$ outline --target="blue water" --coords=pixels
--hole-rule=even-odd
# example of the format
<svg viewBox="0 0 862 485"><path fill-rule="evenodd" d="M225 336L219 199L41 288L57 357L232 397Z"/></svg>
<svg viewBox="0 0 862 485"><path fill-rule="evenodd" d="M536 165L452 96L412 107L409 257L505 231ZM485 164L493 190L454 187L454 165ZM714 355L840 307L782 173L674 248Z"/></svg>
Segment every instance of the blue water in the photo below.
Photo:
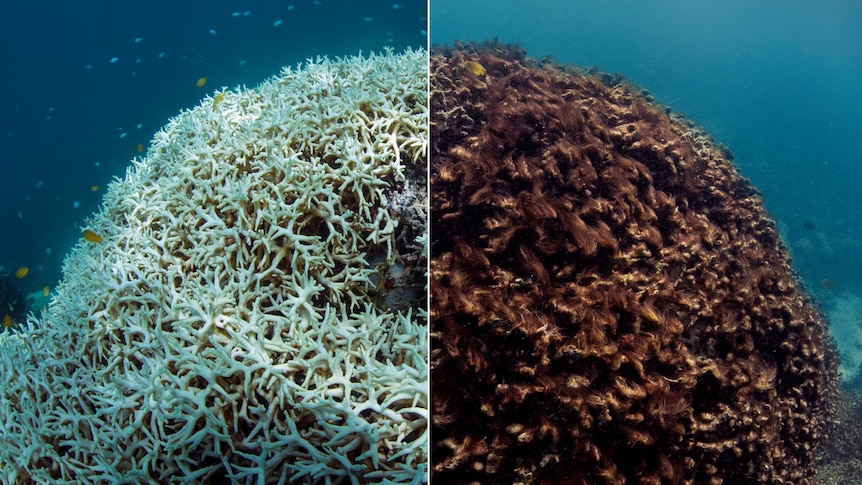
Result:
<svg viewBox="0 0 862 485"><path fill-rule="evenodd" d="M534 57L553 56L557 61L625 74L628 79L652 92L658 99L702 126L733 151L738 168L759 188L791 251L795 268L832 318L833 332L853 368L862 360L862 192L857 185L862 181L862 33L862 3L837 0L822 1L728 0L718 2L617 0L613 1L549 0L541 2L502 0L431 0L431 44L451 44L454 40L479 41L496 37L503 42L520 44Z"/></svg>
<svg viewBox="0 0 862 485"><path fill-rule="evenodd" d="M46 2L7 2L0 17L0 165L0 265L12 271L23 265L31 270L25 278L14 282L27 292L54 285L59 280L62 258L80 237L80 224L97 209L107 184L114 176L122 176L141 143L145 148L155 132L180 110L194 106L202 97L221 87L252 86L279 72L282 66L294 65L316 55L341 56L380 51L388 45L396 51L427 45L427 8L425 0L363 1L340 0L236 1L232 0L117 2L78 3L53 0ZM204 87L195 87L200 77L208 77Z"/></svg>

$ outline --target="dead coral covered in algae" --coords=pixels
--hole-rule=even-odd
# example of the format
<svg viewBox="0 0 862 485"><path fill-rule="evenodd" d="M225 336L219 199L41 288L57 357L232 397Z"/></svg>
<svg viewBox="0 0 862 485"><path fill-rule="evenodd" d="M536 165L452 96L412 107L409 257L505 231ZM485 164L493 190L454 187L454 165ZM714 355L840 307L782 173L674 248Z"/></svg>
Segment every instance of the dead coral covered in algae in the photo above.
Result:
<svg viewBox="0 0 862 485"><path fill-rule="evenodd" d="M569 72L553 66L528 67L522 52L497 46L459 48L436 53L431 59L432 145L432 313L433 479L448 483L811 483L815 468L814 449L822 437L829 405L824 398L836 379L835 361L821 321L793 276L785 250L757 192L735 171L730 154L689 123L670 117L641 92L614 78Z"/></svg>

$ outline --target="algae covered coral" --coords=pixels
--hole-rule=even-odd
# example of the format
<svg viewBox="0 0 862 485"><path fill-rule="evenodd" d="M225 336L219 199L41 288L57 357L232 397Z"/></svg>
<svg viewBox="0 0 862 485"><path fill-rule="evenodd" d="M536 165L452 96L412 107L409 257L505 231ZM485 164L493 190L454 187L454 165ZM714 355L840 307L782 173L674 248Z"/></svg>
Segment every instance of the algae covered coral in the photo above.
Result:
<svg viewBox="0 0 862 485"><path fill-rule="evenodd" d="M757 193L735 170L730 155L694 126L656 106L645 94L617 78L528 63L522 51L494 44L442 50L431 55L431 198L432 250L430 265L432 318L433 478L447 483L692 484L747 483L811 483L816 469L814 451L825 430L831 406L825 397L835 382L836 366L823 324L791 272L786 253Z"/></svg>
<svg viewBox="0 0 862 485"><path fill-rule="evenodd" d="M112 183L101 210L88 225L103 241L83 240L66 259L64 279L46 313L19 332L3 334L0 347L4 380L0 401L0 482L78 483L194 481L212 483L422 483L427 465L427 353L424 292L426 232L425 177L427 138L427 54L420 50L330 61L323 58L289 70L255 88L224 92L175 118L157 134L144 159L136 160L124 179Z"/></svg>

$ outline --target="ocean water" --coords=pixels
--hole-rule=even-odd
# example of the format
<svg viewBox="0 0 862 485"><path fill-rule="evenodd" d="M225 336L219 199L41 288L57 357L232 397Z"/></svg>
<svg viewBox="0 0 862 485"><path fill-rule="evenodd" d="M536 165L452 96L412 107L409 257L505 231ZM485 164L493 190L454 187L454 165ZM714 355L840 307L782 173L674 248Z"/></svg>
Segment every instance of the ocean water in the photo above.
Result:
<svg viewBox="0 0 862 485"><path fill-rule="evenodd" d="M800 0L697 2L682 0L592 2L560 0L533 2L518 0L434 0L430 3L431 45L491 39L522 45L530 56L538 58L549 56L562 63L596 67L605 72L618 73L654 94L658 100L697 123L733 152L737 166L758 187L790 250L796 270L827 313L844 359L845 377L851 377L862 361L862 191L858 185L862 179L862 90L858 89L862 71L862 7L858 2L831 0L814 4Z"/></svg>
<svg viewBox="0 0 862 485"><path fill-rule="evenodd" d="M155 1L141 2L101 2L98 7L70 2L8 2L0 19L0 87L3 93L0 109L0 265L13 273L20 267L30 268L27 277L11 282L24 292L40 291L44 286L53 287L60 277L62 258L79 238L85 217L97 210L105 188L113 177L122 177L132 158L145 154L151 136L173 116L218 88L245 85L250 87L279 72L282 66L292 66L314 56L345 56L391 48L398 51L427 45L427 3L423 0L363 1L337 0L237 1ZM205 76L206 82L199 88L196 83Z"/></svg>

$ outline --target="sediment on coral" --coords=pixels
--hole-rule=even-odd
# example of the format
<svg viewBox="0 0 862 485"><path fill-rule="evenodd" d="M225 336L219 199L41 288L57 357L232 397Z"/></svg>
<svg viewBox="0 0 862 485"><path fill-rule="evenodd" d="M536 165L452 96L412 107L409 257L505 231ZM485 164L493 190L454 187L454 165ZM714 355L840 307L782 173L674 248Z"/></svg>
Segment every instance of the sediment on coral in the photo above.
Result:
<svg viewBox="0 0 862 485"><path fill-rule="evenodd" d="M728 153L702 131L655 103L624 79L527 61L522 51L497 44L439 49L431 55L431 215L432 245L430 267L432 338L432 480L444 483L692 484L813 483L816 450L831 408L825 396L836 380L836 360L822 321L792 273L785 248L756 191L736 170Z"/></svg>
<svg viewBox="0 0 862 485"><path fill-rule="evenodd" d="M317 58L254 87L220 92L171 120L155 137L144 158L135 160L124 178L110 185L101 210L87 223L96 235L80 242L65 260L64 277L42 318L21 331L0 336L0 483L423 483L427 472L428 435L426 253L427 52L420 50L332 60Z"/></svg>

